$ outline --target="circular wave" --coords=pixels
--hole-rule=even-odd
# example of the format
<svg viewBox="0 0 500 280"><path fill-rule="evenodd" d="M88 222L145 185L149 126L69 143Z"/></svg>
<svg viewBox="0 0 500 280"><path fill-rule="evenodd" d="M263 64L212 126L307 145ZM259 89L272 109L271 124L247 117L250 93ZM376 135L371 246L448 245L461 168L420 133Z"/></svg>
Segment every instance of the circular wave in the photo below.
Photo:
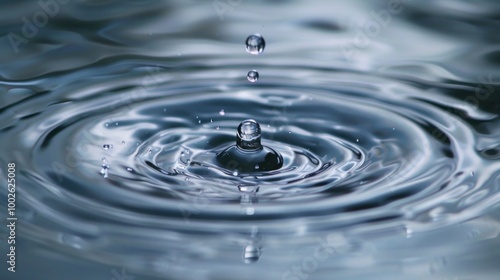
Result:
<svg viewBox="0 0 500 280"><path fill-rule="evenodd" d="M17 123L2 123L1 131L15 142L30 150L31 161L20 159L19 165L26 166L26 185L37 187L35 192L22 193L39 214L30 218L28 236L41 242L78 249L96 260L106 251L106 262L120 262L119 250L148 249L157 258L172 258L162 250L166 248L189 259L193 255L208 259L214 247L203 243L187 249L175 243L184 240L195 243L194 236L228 235L235 244L252 244L245 251L249 259L258 259L260 252L256 232L277 243L295 242L289 239L279 240L284 236L326 233L334 229L345 230L361 226L364 230L413 226L413 230L446 226L472 217L489 205L488 195L492 190L487 188L494 176L477 166L486 166L494 148L479 154L474 145L481 136L470 128L462 114L452 113L443 106L448 96L427 96L422 89L428 85L385 75L375 76L353 71L333 72L311 67L281 71L280 66L262 67L263 78L253 85L245 80L245 66L231 66L211 70L195 63L175 70L166 66L150 67L145 62L124 64L101 69L82 83L75 77L62 84L49 94L26 99L3 108L15 112L16 108L31 108L31 113L20 117ZM217 151L234 144L236 128L241 121L252 117L261 124L263 144L283 155L284 163L280 170L239 174L227 166L218 166L214 161ZM37 240L39 232L55 230L47 239ZM474 119L487 120L492 115L482 111ZM149 229L139 231L131 225ZM138 259L129 258L131 266ZM472 108L460 108L466 112Z"/></svg>

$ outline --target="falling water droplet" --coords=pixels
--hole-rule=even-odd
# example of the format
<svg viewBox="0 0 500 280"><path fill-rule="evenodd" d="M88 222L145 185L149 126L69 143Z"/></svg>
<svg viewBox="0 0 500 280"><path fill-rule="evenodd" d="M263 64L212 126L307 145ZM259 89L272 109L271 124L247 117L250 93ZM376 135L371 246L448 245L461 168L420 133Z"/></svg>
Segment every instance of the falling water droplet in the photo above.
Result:
<svg viewBox="0 0 500 280"><path fill-rule="evenodd" d="M102 177L107 178L108 176L108 169L110 168L108 164L108 162L106 158L102 158L102 163L101 168L102 166L100 173L104 176Z"/></svg>
<svg viewBox="0 0 500 280"><path fill-rule="evenodd" d="M261 255L260 248L254 244L250 244L246 246L245 247L244 252L244 256L243 257L246 264L254 263L258 261Z"/></svg>
<svg viewBox="0 0 500 280"><path fill-rule="evenodd" d="M260 168L258 164L256 164L255 167L256 171L257 170Z"/></svg>
<svg viewBox="0 0 500 280"><path fill-rule="evenodd" d="M252 82L256 82L259 78L259 74L256 70L252 70L248 72L247 77L248 81Z"/></svg>
<svg viewBox="0 0 500 280"><path fill-rule="evenodd" d="M245 43L246 45L246 49L248 53L255 55L261 54L264 50L265 46L265 41L263 37L259 34L254 34L249 36L248 36Z"/></svg>
<svg viewBox="0 0 500 280"><path fill-rule="evenodd" d="M113 145L109 144L104 144L103 147L104 151L105 150L113 149Z"/></svg>
<svg viewBox="0 0 500 280"><path fill-rule="evenodd" d="M202 121L200 120L198 122L200 125Z"/></svg>
<svg viewBox="0 0 500 280"><path fill-rule="evenodd" d="M129 167L127 167L126 170L130 172L133 172L133 169Z"/></svg>
<svg viewBox="0 0 500 280"><path fill-rule="evenodd" d="M223 116L225 115L225 113L224 109L221 109L219 112L220 115Z"/></svg>
<svg viewBox="0 0 500 280"><path fill-rule="evenodd" d="M359 142L359 139L356 139L356 142Z"/></svg>
<svg viewBox="0 0 500 280"><path fill-rule="evenodd" d="M217 125L216 130L220 130L220 126L218 126Z"/></svg>
<svg viewBox="0 0 500 280"><path fill-rule="evenodd" d="M235 171L231 174L234 176L238 176L238 172L236 171Z"/></svg>

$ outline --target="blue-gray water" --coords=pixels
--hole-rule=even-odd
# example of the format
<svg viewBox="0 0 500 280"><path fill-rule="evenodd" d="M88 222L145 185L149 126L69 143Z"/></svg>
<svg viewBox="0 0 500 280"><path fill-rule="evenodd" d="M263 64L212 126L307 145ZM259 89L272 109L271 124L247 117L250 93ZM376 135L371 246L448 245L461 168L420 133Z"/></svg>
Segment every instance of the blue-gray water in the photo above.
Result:
<svg viewBox="0 0 500 280"><path fill-rule="evenodd" d="M16 163L16 273L8 271L8 227L1 225L1 279L114 279L118 280L175 279L301 279L498 279L500 275L500 118L500 3L495 1L261 1L239 0L191 1L40 1L3 1L0 5L0 180L0 218L7 225L8 163ZM272 171L238 172L238 162L221 166L215 159L217 153L235 143L236 126L249 117L261 123L263 143L283 155L283 168ZM245 52L245 39L258 32L267 40L264 52L256 56ZM256 69L260 79L252 84L247 79L247 72Z"/></svg>

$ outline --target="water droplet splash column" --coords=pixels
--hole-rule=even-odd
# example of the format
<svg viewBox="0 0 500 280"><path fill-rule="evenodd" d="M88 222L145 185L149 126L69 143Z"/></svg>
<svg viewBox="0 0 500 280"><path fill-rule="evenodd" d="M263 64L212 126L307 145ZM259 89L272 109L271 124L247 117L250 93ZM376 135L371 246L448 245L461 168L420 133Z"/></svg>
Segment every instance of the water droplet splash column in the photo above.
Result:
<svg viewBox="0 0 500 280"><path fill-rule="evenodd" d="M283 159L281 155L274 150L261 144L261 130L260 126L255 120L249 119L240 123L236 135L236 145L231 146L217 154L217 160L225 169L238 172L235 174L248 173L270 171L280 169L283 165Z"/></svg>

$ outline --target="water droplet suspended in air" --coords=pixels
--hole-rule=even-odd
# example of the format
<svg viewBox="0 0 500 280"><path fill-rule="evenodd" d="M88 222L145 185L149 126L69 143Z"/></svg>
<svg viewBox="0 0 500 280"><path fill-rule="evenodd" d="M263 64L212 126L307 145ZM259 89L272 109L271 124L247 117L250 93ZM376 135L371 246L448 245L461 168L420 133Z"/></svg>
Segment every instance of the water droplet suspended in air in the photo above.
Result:
<svg viewBox="0 0 500 280"><path fill-rule="evenodd" d="M259 34L255 34L248 36L245 43L247 52L251 54L256 55L260 54L264 51L265 47L265 41L263 37Z"/></svg>
<svg viewBox="0 0 500 280"><path fill-rule="evenodd" d="M224 109L221 109L219 113L222 117L223 115L224 117L225 113Z"/></svg>
<svg viewBox="0 0 500 280"><path fill-rule="evenodd" d="M108 176L108 169L110 168L108 164L108 162L106 158L102 158L102 164L101 168L102 166L100 173L104 176L102 177L107 178Z"/></svg>
<svg viewBox="0 0 500 280"><path fill-rule="evenodd" d="M109 144L104 144L103 147L104 151L105 150L113 149L113 145Z"/></svg>
<svg viewBox="0 0 500 280"><path fill-rule="evenodd" d="M259 78L259 74L256 70L252 70L248 72L247 77L248 81L252 82L256 82Z"/></svg>
<svg viewBox="0 0 500 280"><path fill-rule="evenodd" d="M216 130L220 130L220 126L218 126L217 125Z"/></svg>
<svg viewBox="0 0 500 280"><path fill-rule="evenodd" d="M259 259L261 254L260 249L259 247L254 244L250 244L244 247L244 254L243 256L245 264L249 264L257 262Z"/></svg>

